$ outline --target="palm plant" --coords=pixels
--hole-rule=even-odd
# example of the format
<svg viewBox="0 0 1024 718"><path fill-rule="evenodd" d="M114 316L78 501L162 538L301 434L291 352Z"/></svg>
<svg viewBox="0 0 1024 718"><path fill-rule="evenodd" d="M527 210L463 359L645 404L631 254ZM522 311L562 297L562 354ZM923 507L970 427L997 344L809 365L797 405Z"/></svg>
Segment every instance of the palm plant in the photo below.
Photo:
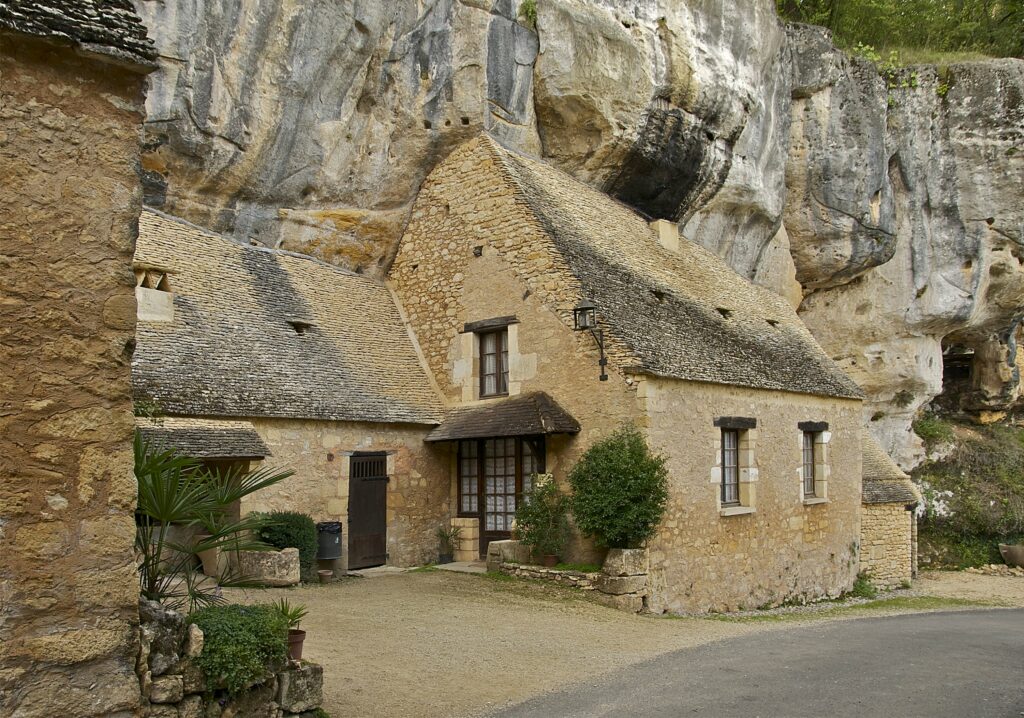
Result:
<svg viewBox="0 0 1024 718"><path fill-rule="evenodd" d="M231 520L229 510L233 504L248 495L273 485L291 476L295 472L266 469L245 473L240 471L214 472L205 469L195 460L179 455L176 451L150 446L137 431L134 443L135 473L138 485L136 550L140 558L138 570L141 597L160 602L172 608L193 610L222 601L217 590L205 577L194 572L191 568L200 552L215 549L231 551L274 549L256 538L256 532L266 524L266 519L258 516L247 516L239 520ZM197 541L177 541L170 532L173 525L185 527L201 526L207 535ZM251 586L251 578L229 571L220 577L219 586Z"/></svg>

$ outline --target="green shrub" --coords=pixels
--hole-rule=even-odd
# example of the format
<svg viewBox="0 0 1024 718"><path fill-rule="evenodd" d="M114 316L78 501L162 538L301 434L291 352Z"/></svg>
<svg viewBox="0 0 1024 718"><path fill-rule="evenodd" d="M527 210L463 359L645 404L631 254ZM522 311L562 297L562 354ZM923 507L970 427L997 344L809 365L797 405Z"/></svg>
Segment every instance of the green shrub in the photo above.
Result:
<svg viewBox="0 0 1024 718"><path fill-rule="evenodd" d="M315 524L310 515L294 512L272 512L262 515L269 523L258 531L258 535L261 540L279 549L295 547L299 550L302 582L310 582L316 579L317 532Z"/></svg>
<svg viewBox="0 0 1024 718"><path fill-rule="evenodd" d="M878 593L877 589L871 581L867 574L861 573L857 577L851 590L848 595L854 597L872 599L877 597Z"/></svg>
<svg viewBox="0 0 1024 718"><path fill-rule="evenodd" d="M569 477L573 492L571 507L577 525L584 534L592 537L602 546L613 548L637 548L652 536L662 518L668 497L665 459L652 453L637 428L631 425L622 428L606 439L591 446L572 470Z"/></svg>
<svg viewBox="0 0 1024 718"><path fill-rule="evenodd" d="M570 530L568 518L568 498L560 492L552 479L547 474L547 480L537 479L531 489L517 508L516 517L516 529L520 540L532 548L535 555L560 555L568 539Z"/></svg>
<svg viewBox="0 0 1024 718"><path fill-rule="evenodd" d="M913 428L915 432L924 442L927 448L953 441L955 437L952 425L932 414L925 414L913 422Z"/></svg>
<svg viewBox="0 0 1024 718"><path fill-rule="evenodd" d="M189 620L204 632L203 652L195 661L211 686L222 687L234 695L263 680L284 663L287 655L288 620L273 606L228 604L201 609L190 616Z"/></svg>

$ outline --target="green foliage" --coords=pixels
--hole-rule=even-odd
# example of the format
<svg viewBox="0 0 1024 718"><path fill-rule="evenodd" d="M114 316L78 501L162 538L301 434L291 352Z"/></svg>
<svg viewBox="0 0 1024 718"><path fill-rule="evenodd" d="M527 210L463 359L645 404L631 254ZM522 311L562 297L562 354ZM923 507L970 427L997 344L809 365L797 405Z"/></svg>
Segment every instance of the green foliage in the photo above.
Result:
<svg viewBox="0 0 1024 718"><path fill-rule="evenodd" d="M536 29L537 23L537 0L523 0L519 8L519 16L524 17L532 28Z"/></svg>
<svg viewBox="0 0 1024 718"><path fill-rule="evenodd" d="M872 583L868 575L863 573L858 575L851 590L847 595L852 597L872 599L876 598L878 594L877 588Z"/></svg>
<svg viewBox="0 0 1024 718"><path fill-rule="evenodd" d="M593 537L600 545L612 548L637 548L652 536L662 518L668 496L665 458L652 454L639 430L630 425L622 428L606 439L591 446L571 471L569 478L573 490L572 509L576 524L583 533Z"/></svg>
<svg viewBox="0 0 1024 718"><path fill-rule="evenodd" d="M439 552L442 554L451 554L455 549L461 536L461 527L453 526L449 527L439 526L436 533L439 543Z"/></svg>
<svg viewBox="0 0 1024 718"><path fill-rule="evenodd" d="M904 389L899 391L894 395L892 400L895 405L902 408L909 406L914 401L914 395L909 391Z"/></svg>
<svg viewBox="0 0 1024 718"><path fill-rule="evenodd" d="M536 478L532 487L517 508L516 517L516 529L521 541L532 548L535 555L560 555L568 539L570 530L568 516L569 505L568 498L559 491L553 480L549 478L545 481Z"/></svg>
<svg viewBox="0 0 1024 718"><path fill-rule="evenodd" d="M258 530L258 536L265 543L277 549L294 548L299 549L301 580L309 583L316 579L317 532L315 523L309 515L296 512L279 511L258 515L264 522L264 526Z"/></svg>
<svg viewBox="0 0 1024 718"><path fill-rule="evenodd" d="M945 458L919 466L912 474L923 494L923 505L919 512L921 553L932 558L932 565L963 568L991 563L1002 563L997 544L1024 541L1024 429L1015 426L995 425L988 426L960 425L929 414L914 422L914 429L929 447L939 444L952 444L952 450Z"/></svg>
<svg viewBox="0 0 1024 718"><path fill-rule="evenodd" d="M289 629L299 629L301 620L308 614L306 607L301 604L292 605L286 598L280 598L273 606L286 621Z"/></svg>
<svg viewBox="0 0 1024 718"><path fill-rule="evenodd" d="M195 660L208 682L213 686L222 687L234 695L263 680L284 663L287 653L287 641L288 621L275 606L259 605L249 606L230 604L204 608L192 614L188 621L197 625L204 633L203 652Z"/></svg>
<svg viewBox="0 0 1024 718"><path fill-rule="evenodd" d="M267 544L249 537L264 525L258 517L249 516L239 521L229 519L229 510L243 497L284 480L293 473L266 469L248 473L207 471L195 460L181 456L174 451L151 447L136 431L134 446L135 475L138 486L135 551L141 558L138 569L141 595L174 608L194 608L221 602L214 585L192 570L200 552L212 549L227 551L268 549ZM173 526L182 527L201 527L207 535L205 539L185 543L173 539ZM227 573L218 578L221 586L248 585L246 576Z"/></svg>
<svg viewBox="0 0 1024 718"><path fill-rule="evenodd" d="M928 450L937 445L945 444L953 441L955 437L952 425L933 414L925 414L913 422L913 428L915 432L924 442Z"/></svg>
<svg viewBox="0 0 1024 718"><path fill-rule="evenodd" d="M906 60L916 50L928 50L935 58L935 53L948 53L1006 57L1020 57L1024 52L1024 4L1019 0L776 0L779 13L783 19L825 26L831 30L838 45L855 52L858 45L881 49L880 55L898 48Z"/></svg>

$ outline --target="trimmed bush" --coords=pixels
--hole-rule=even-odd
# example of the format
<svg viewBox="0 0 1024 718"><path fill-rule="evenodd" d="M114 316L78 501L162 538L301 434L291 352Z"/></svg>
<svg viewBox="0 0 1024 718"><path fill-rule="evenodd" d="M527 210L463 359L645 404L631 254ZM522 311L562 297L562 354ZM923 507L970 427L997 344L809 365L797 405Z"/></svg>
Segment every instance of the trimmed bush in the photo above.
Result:
<svg viewBox="0 0 1024 718"><path fill-rule="evenodd" d="M668 496L665 459L651 452L644 438L636 427L629 425L589 448L569 474L569 480L573 490L571 506L576 525L585 535L592 536L598 544L611 548L637 548L653 535L663 516Z"/></svg>
<svg viewBox="0 0 1024 718"><path fill-rule="evenodd" d="M545 481L537 480L531 490L517 508L516 517L516 529L521 541L532 548L534 554L541 557L547 555L560 556L569 536L570 530L568 518L568 498L559 491L549 474Z"/></svg>
<svg viewBox="0 0 1024 718"><path fill-rule="evenodd" d="M257 532L261 540L278 549L293 548L299 549L301 578L302 582L313 582L316 578L317 532L315 523L309 515L295 512L271 512L262 515L269 524Z"/></svg>
<svg viewBox="0 0 1024 718"><path fill-rule="evenodd" d="M287 651L288 620L274 606L229 604L201 609L192 614L188 620L198 626L204 633L203 652L195 660L210 685L225 688L230 694L235 695L264 680L286 662Z"/></svg>

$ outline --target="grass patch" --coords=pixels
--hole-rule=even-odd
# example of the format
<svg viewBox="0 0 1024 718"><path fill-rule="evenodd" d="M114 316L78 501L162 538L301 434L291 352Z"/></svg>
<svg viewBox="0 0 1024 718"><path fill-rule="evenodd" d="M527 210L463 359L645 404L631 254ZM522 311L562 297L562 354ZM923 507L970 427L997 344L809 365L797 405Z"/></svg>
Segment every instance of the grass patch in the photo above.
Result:
<svg viewBox="0 0 1024 718"><path fill-rule="evenodd" d="M882 54L887 55L894 50L898 53L899 62L902 66L915 65L935 65L940 66L964 62L973 62L991 59L991 56L976 51L944 51L925 48L900 47L896 48L885 48Z"/></svg>
<svg viewBox="0 0 1024 718"><path fill-rule="evenodd" d="M840 617L875 611L894 611L909 612L947 610L972 608L997 607L1004 605L997 602L929 596L897 596L848 605L835 604L827 609L746 615L718 614L707 617L711 620L740 623L775 623L796 622Z"/></svg>
<svg viewBox="0 0 1024 718"><path fill-rule="evenodd" d="M856 579L851 590L847 595L851 597L873 599L877 597L878 593L877 589L872 583L867 575L859 574Z"/></svg>
<svg viewBox="0 0 1024 718"><path fill-rule="evenodd" d="M955 433L952 424L928 413L913 422L913 429L924 442L928 450L934 446L952 442L955 438Z"/></svg>
<svg viewBox="0 0 1024 718"><path fill-rule="evenodd" d="M559 563L554 567L556 570L567 571L574 571L584 573L595 573L601 571L601 567L595 564L581 563Z"/></svg>

